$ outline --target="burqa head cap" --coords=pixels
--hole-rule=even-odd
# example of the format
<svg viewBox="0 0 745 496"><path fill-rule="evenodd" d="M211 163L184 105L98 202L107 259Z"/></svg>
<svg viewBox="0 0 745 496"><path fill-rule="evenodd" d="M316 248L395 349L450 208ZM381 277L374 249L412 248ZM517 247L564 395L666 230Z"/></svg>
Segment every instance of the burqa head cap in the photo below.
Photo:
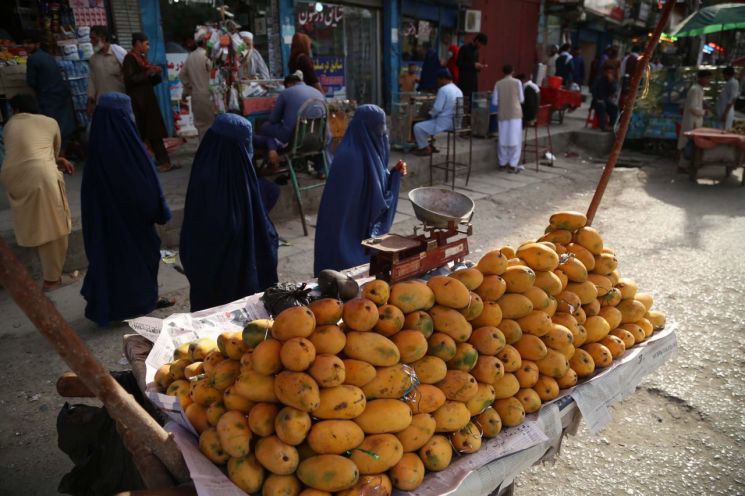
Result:
<svg viewBox="0 0 745 496"><path fill-rule="evenodd" d="M116 110L121 110L131 114L132 110L131 98L125 94L117 92L109 92L102 95L99 100L97 105L100 107Z"/></svg>

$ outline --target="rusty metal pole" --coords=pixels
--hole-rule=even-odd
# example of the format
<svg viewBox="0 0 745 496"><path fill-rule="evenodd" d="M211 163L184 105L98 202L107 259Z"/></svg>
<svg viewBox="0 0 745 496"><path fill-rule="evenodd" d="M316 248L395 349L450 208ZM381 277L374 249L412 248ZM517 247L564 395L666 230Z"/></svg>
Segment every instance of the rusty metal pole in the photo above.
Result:
<svg viewBox="0 0 745 496"><path fill-rule="evenodd" d="M668 21L672 10L676 2L672 0L667 0L664 6L659 20L652 36L649 40L643 54L632 75L629 92L627 96L627 109L622 114L615 140L603 172L587 212L587 225L591 225L621 151L631 118L633 107L638 91L639 84L658 42L662 32Z"/></svg>
<svg viewBox="0 0 745 496"><path fill-rule="evenodd" d="M153 453L163 464L178 483L189 481L189 473L182 456L173 438L126 392L93 355L86 345L60 314L52 303L42 292L40 287L33 280L26 269L12 252L4 240L0 239L0 284L5 287L16 303L38 329L50 342L62 358L92 393L103 403L111 417L127 429L133 443L144 447Z"/></svg>

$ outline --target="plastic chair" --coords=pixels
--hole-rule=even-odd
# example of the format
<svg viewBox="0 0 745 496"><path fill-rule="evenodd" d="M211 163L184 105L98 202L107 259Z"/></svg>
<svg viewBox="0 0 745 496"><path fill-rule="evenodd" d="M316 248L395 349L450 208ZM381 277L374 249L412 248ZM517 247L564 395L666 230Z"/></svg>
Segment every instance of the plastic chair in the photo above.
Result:
<svg viewBox="0 0 745 496"><path fill-rule="evenodd" d="M304 235L309 235L302 205L301 192L325 186L325 181L304 186L300 186L295 169L295 161L305 166L309 158L322 156L324 177L328 177L328 165L325 151L328 135L328 108L326 102L320 99L313 99L305 102L299 110L293 139L287 151L283 156L288 163L288 168L295 197L298 207Z"/></svg>
<svg viewBox="0 0 745 496"><path fill-rule="evenodd" d="M551 105L540 105L536 119L533 123L525 125L522 154L522 160L523 164L527 163L527 154L530 152L535 154L536 171L539 171L540 158L541 154L547 151L553 156L553 152L550 129L551 115ZM539 139L538 128L545 128L547 133L547 141L542 145ZM534 141L532 144L528 144L529 129L533 129ZM553 166L553 158L550 161L550 166Z"/></svg>
<svg viewBox="0 0 745 496"><path fill-rule="evenodd" d="M445 183L451 178L451 189L455 190L455 180L457 171L466 169L466 178L465 183L467 186L470 179L472 156L472 145L473 141L472 130L472 116L470 110L470 106L465 98L461 97L456 100L456 107L455 114L453 118L453 129L446 131L446 144L445 161L434 164L434 152L430 156L430 185L433 185L433 169L440 169L445 171ZM457 142L458 136L467 136L468 142L468 162L459 162L457 159ZM429 141L432 146L434 142L434 135Z"/></svg>

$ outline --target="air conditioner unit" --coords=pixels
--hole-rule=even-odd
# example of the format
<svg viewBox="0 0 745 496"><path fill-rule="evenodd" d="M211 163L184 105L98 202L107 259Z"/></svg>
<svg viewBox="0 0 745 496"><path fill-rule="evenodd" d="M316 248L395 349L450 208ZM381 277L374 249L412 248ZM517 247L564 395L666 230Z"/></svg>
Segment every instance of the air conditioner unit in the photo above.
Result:
<svg viewBox="0 0 745 496"><path fill-rule="evenodd" d="M477 33L481 31L481 10L461 10L459 18L459 31L466 33Z"/></svg>

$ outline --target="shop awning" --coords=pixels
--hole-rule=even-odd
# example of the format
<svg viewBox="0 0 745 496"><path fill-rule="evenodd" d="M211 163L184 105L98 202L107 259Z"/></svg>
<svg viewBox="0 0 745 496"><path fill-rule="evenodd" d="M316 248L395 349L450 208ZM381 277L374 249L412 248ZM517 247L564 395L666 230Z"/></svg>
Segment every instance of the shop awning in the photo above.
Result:
<svg viewBox="0 0 745 496"><path fill-rule="evenodd" d="M694 36L736 29L745 29L745 4L741 3L725 3L703 8L698 11L687 18L676 27L672 34L677 37Z"/></svg>

